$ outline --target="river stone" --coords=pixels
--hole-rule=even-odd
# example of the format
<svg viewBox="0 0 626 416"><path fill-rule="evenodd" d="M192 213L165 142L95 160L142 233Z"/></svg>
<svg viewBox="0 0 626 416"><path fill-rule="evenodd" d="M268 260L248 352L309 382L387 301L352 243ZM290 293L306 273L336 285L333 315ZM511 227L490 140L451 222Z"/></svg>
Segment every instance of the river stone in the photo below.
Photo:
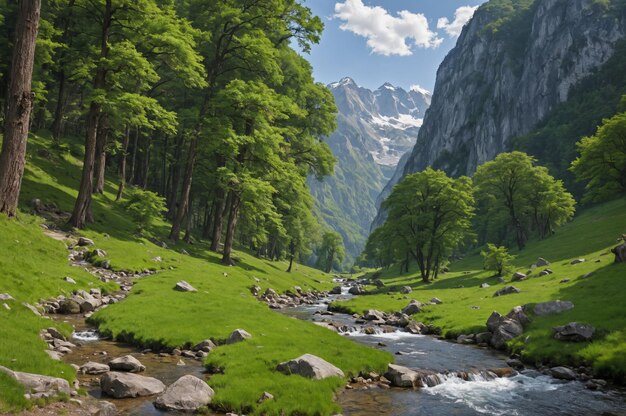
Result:
<svg viewBox="0 0 626 416"><path fill-rule="evenodd" d="M501 314L496 311L494 311L490 316L487 321L486 325L489 331L493 333L502 322L504 318Z"/></svg>
<svg viewBox="0 0 626 416"><path fill-rule="evenodd" d="M536 267L540 267L549 265L551 263L545 259L540 257L535 264Z"/></svg>
<svg viewBox="0 0 626 416"><path fill-rule="evenodd" d="M80 313L81 309L81 305L76 300L72 299L65 299L60 303L60 307L59 309L60 313L65 314L76 314Z"/></svg>
<svg viewBox="0 0 626 416"><path fill-rule="evenodd" d="M47 332L52 338L61 340L65 341L67 340L65 336L59 332L56 328L52 327L50 327L46 329Z"/></svg>
<svg viewBox="0 0 626 416"><path fill-rule="evenodd" d="M523 328L521 324L516 320L508 318L504 318L500 324L495 330L490 341L491 344L494 348L499 349L504 348L507 342L522 334L523 332Z"/></svg>
<svg viewBox="0 0 626 416"><path fill-rule="evenodd" d="M408 315L412 315L421 312L421 308L422 304L419 301L415 300L411 300L409 304L404 308L402 310L403 313Z"/></svg>
<svg viewBox="0 0 626 416"><path fill-rule="evenodd" d="M87 374L94 375L102 374L110 371L110 367L105 364L94 362L87 362L81 366L79 371L83 374Z"/></svg>
<svg viewBox="0 0 626 416"><path fill-rule="evenodd" d="M243 341L252 338L252 335L246 331L242 329L236 329L236 330L232 332L229 336L228 341L229 344L231 344Z"/></svg>
<svg viewBox="0 0 626 416"><path fill-rule="evenodd" d="M187 282L183 280L184 281L181 281L177 282L174 288L175 290L185 292L197 292L197 289L196 289L191 285Z"/></svg>
<svg viewBox="0 0 626 416"><path fill-rule="evenodd" d="M384 375L387 379L391 382L392 386L399 387L413 387L417 386L419 379L419 374L409 368L398 365L393 364L389 364L387 371Z"/></svg>
<svg viewBox="0 0 626 416"><path fill-rule="evenodd" d="M412 292L412 288L409 286L405 286L401 288L400 293L403 294L408 294Z"/></svg>
<svg viewBox="0 0 626 416"><path fill-rule="evenodd" d="M84 237L80 237L78 240L77 245L82 247L83 246L89 246L94 245L94 241L88 238Z"/></svg>
<svg viewBox="0 0 626 416"><path fill-rule="evenodd" d="M571 322L563 326L555 327L554 329L555 333L554 338L558 340L572 342L588 341L592 338L595 331L594 327L588 324L583 324L575 322Z"/></svg>
<svg viewBox="0 0 626 416"><path fill-rule="evenodd" d="M208 353L209 352L213 349L217 347L216 346L210 339L206 339L199 343L191 349L194 351L203 351Z"/></svg>
<svg viewBox="0 0 626 416"><path fill-rule="evenodd" d="M128 355L120 357L114 359L109 362L109 367L113 370L118 371L122 371L134 373L140 372L145 370L145 366L137 359L131 355Z"/></svg>
<svg viewBox="0 0 626 416"><path fill-rule="evenodd" d="M558 367L554 367L550 369L550 372L552 376L558 379L567 380L575 380L577 377L576 373L571 369L567 367L560 366Z"/></svg>
<svg viewBox="0 0 626 416"><path fill-rule="evenodd" d="M164 392L155 400L155 406L160 409L187 412L193 412L204 406L208 405L211 401L214 395L213 389L207 385L204 381L192 375L185 375L166 388Z"/></svg>
<svg viewBox="0 0 626 416"><path fill-rule="evenodd" d="M526 324L530 323L530 319L526 314L523 307L521 306L515 306L505 317L515 320L521 324L523 326L528 325Z"/></svg>
<svg viewBox="0 0 626 416"><path fill-rule="evenodd" d="M0 371L6 374L15 380L24 387L25 393L35 398L44 398L56 396L57 394L62 393L68 395L71 393L70 385L67 380L59 378L36 374L13 371L0 365Z"/></svg>
<svg viewBox="0 0 626 416"><path fill-rule="evenodd" d="M611 251L615 256L615 263L622 263L626 262L626 241L624 243L612 249ZM626 240L626 238L622 237L625 239Z"/></svg>
<svg viewBox="0 0 626 416"><path fill-rule="evenodd" d="M329 293L329 294L334 295L340 295L342 292L342 287L340 286L335 286L337 287L333 287Z"/></svg>
<svg viewBox="0 0 626 416"><path fill-rule="evenodd" d="M384 321L384 313L376 310L369 309L364 315L363 318L364 319L368 321Z"/></svg>
<svg viewBox="0 0 626 416"><path fill-rule="evenodd" d="M520 289L513 287L515 286L508 286L499 290L494 293L493 297L497 297L510 294L516 293L520 293Z"/></svg>
<svg viewBox="0 0 626 416"><path fill-rule="evenodd" d="M100 401L96 404L90 405L88 409L90 416L115 416L118 414L116 406L113 403L105 401Z"/></svg>
<svg viewBox="0 0 626 416"><path fill-rule="evenodd" d="M348 292L353 295L361 295L365 293L365 292L364 288L360 285L356 285L351 287Z"/></svg>
<svg viewBox="0 0 626 416"><path fill-rule="evenodd" d="M296 374L301 376L318 380L324 379L330 377L339 377L343 378L345 376L342 370L321 358L311 354L305 354L297 358L281 363L277 366L277 370L288 375L292 374Z"/></svg>
<svg viewBox="0 0 626 416"><path fill-rule="evenodd" d="M160 380L153 378L130 373L114 372L109 372L102 376L100 380L100 385L103 393L115 398L123 398L147 396L161 393L165 390L165 386Z"/></svg>
<svg viewBox="0 0 626 416"><path fill-rule="evenodd" d="M533 310L536 315L541 316L554 314L558 314L560 313L574 308L574 304L572 302L568 301L555 300L550 302L539 303L535 305Z"/></svg>

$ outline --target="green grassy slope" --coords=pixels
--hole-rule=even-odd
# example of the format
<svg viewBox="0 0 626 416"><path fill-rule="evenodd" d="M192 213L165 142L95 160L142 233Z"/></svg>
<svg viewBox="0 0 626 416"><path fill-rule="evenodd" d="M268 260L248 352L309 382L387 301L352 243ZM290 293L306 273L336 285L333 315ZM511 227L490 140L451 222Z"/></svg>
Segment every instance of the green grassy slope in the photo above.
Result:
<svg viewBox="0 0 626 416"><path fill-rule="evenodd" d="M498 284L492 273L482 270L482 259L476 254L451 265L451 272L442 275L435 283L427 285L421 283L416 271L401 276L395 268L382 273L382 280L387 286L380 290L372 289L375 295L365 296L339 304L342 308L350 312L360 312L372 308L390 312L399 310L409 302L404 296L397 293L402 286L409 285L415 290L408 297L427 302L434 296L445 302L441 305L427 306L425 311L414 318L435 324L448 336L485 330L485 322L494 309L505 314L514 306L557 299L574 301L574 310L550 317L536 317L523 336L511 343L511 347L521 352L524 358L532 362L573 363L590 362L601 375L626 381L626 264L613 264L614 257L608 250L616 245L616 238L626 231L626 200L621 199L586 210L572 222L557 230L557 234L545 240L531 243L524 251L517 253L516 270L526 273L539 256L549 259L554 274L542 277L537 276L542 267L533 272L528 280L513 283L522 293L493 298L495 290L510 284L510 275L505 276L506 284ZM552 327L572 321L590 323L598 329L598 335L592 343L562 343L552 339ZM586 258L586 263L571 265L571 259ZM491 287L484 289L479 288L480 283L489 283ZM582 277L591 271L593 275L586 279ZM568 278L569 282L559 283Z"/></svg>
<svg viewBox="0 0 626 416"><path fill-rule="evenodd" d="M318 354L351 375L363 370L381 370L393 359L388 354L358 345L326 329L277 314L250 295L249 287L256 284L265 289L270 287L280 292L299 286L305 290L332 288L332 276L298 264L294 273L286 273L287 263L260 260L243 252L237 252L238 265L234 267L221 266L218 255L208 252L206 244L180 244L165 250L136 235L134 225L127 219L122 206L113 202L115 185L108 181L105 194L96 196L93 203L95 223L81 234L92 238L98 247L104 249L114 269L135 271L146 269L159 270L158 274L139 280L127 300L98 311L92 318L105 331L120 339L151 347L172 347L192 344L207 338L224 339L233 329L242 328L253 334L253 339L237 345L221 346L208 356L208 364L223 369L223 374L212 376L208 383L217 391L214 402L219 408L258 414L332 414L339 410L333 399L334 391L345 382L338 379L313 381L297 376L286 376L275 371L276 364L306 353ZM78 287L91 287L100 283L83 270L68 265L67 252L63 244L44 235L36 218L23 213L17 221L0 218L0 293L9 292L16 298L16 303L54 296ZM38 198L44 203L53 203L62 211L71 211L80 172L76 151L45 153L50 144L44 137L34 136L29 143L29 154L22 196L22 212L28 211L31 199ZM17 306L8 311L0 306L0 364L14 369L73 378L74 370L63 364L50 360L44 352L45 345L38 337L39 330L50 325L50 321L36 317L26 309ZM9 380L0 375L0 412L20 409L28 405L22 397L23 391ZM183 293L172 290L178 280L186 280L198 289L198 293ZM167 224L159 223L150 232L163 240L168 230ZM276 398L261 405L255 403L264 391L271 392ZM67 284L61 279L69 275L78 282L77 286ZM181 254L184 248L190 255Z"/></svg>

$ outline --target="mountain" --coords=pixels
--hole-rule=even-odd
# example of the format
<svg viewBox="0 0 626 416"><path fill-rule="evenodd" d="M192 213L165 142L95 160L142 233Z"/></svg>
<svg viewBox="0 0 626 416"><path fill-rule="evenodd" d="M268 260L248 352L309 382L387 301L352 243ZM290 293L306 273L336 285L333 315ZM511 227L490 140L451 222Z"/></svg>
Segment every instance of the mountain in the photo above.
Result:
<svg viewBox="0 0 626 416"><path fill-rule="evenodd" d="M337 160L335 175L320 181L310 177L309 183L320 216L328 226L338 231L343 237L347 255L346 264L350 264L363 249L371 222L376 214L376 199L392 175L401 157L413 147L425 113L430 104L432 94L417 85L406 91L387 82L374 91L358 86L353 79L346 77L327 86L334 96L338 108L337 130L326 140Z"/></svg>
<svg viewBox="0 0 626 416"><path fill-rule="evenodd" d="M626 31L626 3L622 0L491 0L480 7L463 30L454 49L449 53L439 67L431 107L426 115L416 143L404 166L386 186L381 195L379 203L389 194L394 184L404 176L431 166L442 169L455 176L472 174L479 165L516 146L515 138L530 134L571 98L570 94L586 79L599 71L614 54ZM385 213L379 213L373 225L381 225ZM583 117L587 111L579 109L577 118ZM554 130L557 136L547 140L558 140L558 130ZM591 118L586 124L595 127Z"/></svg>

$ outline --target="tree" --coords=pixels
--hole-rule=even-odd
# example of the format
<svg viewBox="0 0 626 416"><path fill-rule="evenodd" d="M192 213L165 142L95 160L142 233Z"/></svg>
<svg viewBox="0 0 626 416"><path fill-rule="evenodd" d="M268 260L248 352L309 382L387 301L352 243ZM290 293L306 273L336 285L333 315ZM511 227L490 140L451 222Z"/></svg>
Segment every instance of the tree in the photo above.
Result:
<svg viewBox="0 0 626 416"><path fill-rule="evenodd" d="M139 188L131 188L128 192L127 198L123 205L125 209L129 214L137 225L139 234L143 232L148 228L160 217L165 210L165 199L154 192L143 190Z"/></svg>
<svg viewBox="0 0 626 416"><path fill-rule="evenodd" d="M474 212L474 202L471 179L464 177L453 179L449 177L442 171L436 171L429 168L422 172L408 175L393 188L392 192L383 205L389 214L382 231L376 234L387 239L386 244L393 246L396 260L404 261L407 252L416 260L423 281L428 283L431 278L436 278L442 265L469 233Z"/></svg>
<svg viewBox="0 0 626 416"><path fill-rule="evenodd" d="M41 4L41 0L23 0L19 2L12 62L6 102L6 114L4 126L4 138L0 155L0 212L5 213L10 217L16 215L25 162L25 158L31 110L34 97L31 91L35 51Z"/></svg>
<svg viewBox="0 0 626 416"><path fill-rule="evenodd" d="M499 154L495 159L480 166L474 175L475 193L478 198L478 210L477 227L480 231L480 241L485 242L488 238L500 243L507 238L507 234L512 230L518 249L523 249L532 232L536 231L540 238L548 235L554 227L571 219L574 213L575 200L565 189L561 181L555 180L544 167L534 166L535 159L523 152L512 152Z"/></svg>
<svg viewBox="0 0 626 416"><path fill-rule="evenodd" d="M489 243L486 250L481 251L481 255L484 260L484 270L492 270L496 272L498 276L502 276L503 273L511 268L515 256L509 254L507 248L503 246L499 246Z"/></svg>
<svg viewBox="0 0 626 416"><path fill-rule="evenodd" d="M343 259L344 255L344 246L342 237L339 233L332 231L328 231L323 234L321 243L317 251L318 261L317 259L316 267L320 268L328 274L335 267L339 265Z"/></svg>
<svg viewBox="0 0 626 416"><path fill-rule="evenodd" d="M595 135L590 137L585 137L578 142L577 146L580 156L572 162L570 170L575 173L579 181L587 182L584 200L589 201L606 200L626 193L626 112L622 112L609 119L606 119L598 129ZM622 106L626 108L626 95L622 99Z"/></svg>

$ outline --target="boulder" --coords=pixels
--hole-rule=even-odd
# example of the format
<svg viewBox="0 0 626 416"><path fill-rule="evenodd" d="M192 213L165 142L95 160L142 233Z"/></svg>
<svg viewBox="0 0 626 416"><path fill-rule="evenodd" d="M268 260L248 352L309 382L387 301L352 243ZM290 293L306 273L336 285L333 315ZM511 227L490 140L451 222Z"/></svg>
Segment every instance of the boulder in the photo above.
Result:
<svg viewBox="0 0 626 416"><path fill-rule="evenodd" d="M411 300L411 302L404 308L402 310L403 314L411 315L422 312L421 311L422 304L419 301L415 300Z"/></svg>
<svg viewBox="0 0 626 416"><path fill-rule="evenodd" d="M329 293L329 294L334 295L340 295L342 292L342 287L340 286L335 286L337 287L333 287Z"/></svg>
<svg viewBox="0 0 626 416"><path fill-rule="evenodd" d="M526 314L523 307L519 306L515 306L506 316L508 318L513 319L520 323L523 326L528 325L526 324L530 323L530 319Z"/></svg>
<svg viewBox="0 0 626 416"><path fill-rule="evenodd" d="M422 330L422 326L418 323L414 321L410 321L405 328L406 331L412 334L421 334Z"/></svg>
<svg viewBox="0 0 626 416"><path fill-rule="evenodd" d="M52 338L61 340L66 341L66 337L62 334L55 328L54 327L50 327L46 329L46 331Z"/></svg>
<svg viewBox="0 0 626 416"><path fill-rule="evenodd" d="M488 319L486 324L488 331L493 333L500 325L504 319L504 318L501 314L494 310Z"/></svg>
<svg viewBox="0 0 626 416"><path fill-rule="evenodd" d="M271 288L267 288L264 293L264 296L270 298L276 297L278 296L277 292L273 289Z"/></svg>
<svg viewBox="0 0 626 416"><path fill-rule="evenodd" d="M541 267L546 266L550 264L550 262L545 259L540 257L540 259L539 257L536 263L535 262L536 267Z"/></svg>
<svg viewBox="0 0 626 416"><path fill-rule="evenodd" d="M281 363L277 366L277 370L286 374L296 374L301 376L318 380L330 377L339 377L343 378L345 376L342 370L319 357L309 354L305 354L292 360Z"/></svg>
<svg viewBox="0 0 626 416"><path fill-rule="evenodd" d="M574 308L574 304L572 302L568 301L555 300L553 301L545 302L536 304L533 309L534 315L542 316L547 315L558 314L563 312Z"/></svg>
<svg viewBox="0 0 626 416"><path fill-rule="evenodd" d="M94 241L88 238L84 237L80 237L78 240L77 245L82 247L83 246L90 246L94 245Z"/></svg>
<svg viewBox="0 0 626 416"><path fill-rule="evenodd" d="M515 272L517 273L514 273L511 279L512 282L514 282L526 280L527 276L526 274L519 272Z"/></svg>
<svg viewBox="0 0 626 416"><path fill-rule="evenodd" d="M380 311L370 309L363 315L363 319L367 321L384 321L385 317L384 318L384 313Z"/></svg>
<svg viewBox="0 0 626 416"><path fill-rule="evenodd" d="M67 380L59 378L36 374L13 371L0 365L0 371L6 374L15 380L24 387L25 394L26 394L33 398L46 398L55 396L61 393L64 394L69 395L71 392L70 386Z"/></svg>
<svg viewBox="0 0 626 416"><path fill-rule="evenodd" d="M95 375L102 374L110 371L110 367L105 364L94 362L87 362L81 366L79 370L82 374L86 374Z"/></svg>
<svg viewBox="0 0 626 416"><path fill-rule="evenodd" d="M217 347L216 346L210 339L205 339L207 340L202 341L192 348L193 351L200 351L209 352L213 349Z"/></svg>
<svg viewBox="0 0 626 416"><path fill-rule="evenodd" d="M587 260L583 258L579 258L581 259L575 259L570 262L571 265L575 265L578 264L583 263Z"/></svg>
<svg viewBox="0 0 626 416"><path fill-rule="evenodd" d="M558 340L572 342L590 341L595 332L595 328L588 324L583 324L575 322L571 322L563 326L555 327L554 329L555 333L554 338Z"/></svg>
<svg viewBox="0 0 626 416"><path fill-rule="evenodd" d="M515 338L523 333L523 327L517 320L509 318L504 318L498 327L493 331L491 340L489 341L494 348L499 349L505 347L506 343L511 340Z"/></svg>
<svg viewBox="0 0 626 416"><path fill-rule="evenodd" d="M626 239L624 236L621 238L624 238L625 242L622 244L612 249L611 251L615 256L615 263L622 263L626 262Z"/></svg>
<svg viewBox="0 0 626 416"><path fill-rule="evenodd" d="M137 359L131 355L127 355L125 356L116 358L110 361L108 365L112 370L117 371L121 371L135 373L140 372L145 370L145 366Z"/></svg>
<svg viewBox="0 0 626 416"><path fill-rule="evenodd" d="M160 380L153 378L130 373L114 372L109 372L102 376L100 380L100 386L103 393L115 398L124 398L148 396L161 393L165 390L165 386Z"/></svg>
<svg viewBox="0 0 626 416"><path fill-rule="evenodd" d="M513 286L507 286L499 290L494 293L493 297L495 297L516 293L520 293L521 291L517 288Z"/></svg>
<svg viewBox="0 0 626 416"><path fill-rule="evenodd" d="M89 406L88 411L91 416L116 416L118 413L116 406L113 403L105 401L100 401L95 404Z"/></svg>
<svg viewBox="0 0 626 416"><path fill-rule="evenodd" d="M201 407L206 406L210 403L214 395L213 389L208 386L206 382L192 375L185 375L166 388L164 392L155 400L155 407L164 410L187 412L194 412Z"/></svg>
<svg viewBox="0 0 626 416"><path fill-rule="evenodd" d="M187 282L183 280L184 281L181 281L177 282L174 288L175 290L185 292L197 292L197 289L196 289L191 285Z"/></svg>
<svg viewBox="0 0 626 416"><path fill-rule="evenodd" d="M457 337L457 343L462 344L475 344L476 340L475 335L471 334L470 335L462 334Z"/></svg>
<svg viewBox="0 0 626 416"><path fill-rule="evenodd" d="M253 295L254 297L259 296L260 290L261 292L261 287L257 285L254 285L250 287L250 291Z"/></svg>
<svg viewBox="0 0 626 416"><path fill-rule="evenodd" d="M392 386L399 387L417 387L419 383L419 374L409 368L398 365L393 364L389 364L387 371L383 376L390 381Z"/></svg>
<svg viewBox="0 0 626 416"><path fill-rule="evenodd" d="M489 344L493 335L489 332L483 332L481 333L476 334L475 339L476 339L476 343L481 344Z"/></svg>
<svg viewBox="0 0 626 416"><path fill-rule="evenodd" d="M258 404L260 404L266 401L274 399L274 396L270 393L265 391L257 401Z"/></svg>
<svg viewBox="0 0 626 416"><path fill-rule="evenodd" d="M246 331L242 329L237 329L234 331L229 335L228 342L230 344L239 342L252 338L252 335Z"/></svg>
<svg viewBox="0 0 626 416"><path fill-rule="evenodd" d="M430 303L432 304L436 304L438 305L443 303L439 298L435 297L433 297L432 299L431 297Z"/></svg>
<svg viewBox="0 0 626 416"><path fill-rule="evenodd" d="M408 294L412 292L412 288L409 286L405 286L401 288L400 293L403 294Z"/></svg>
<svg viewBox="0 0 626 416"><path fill-rule="evenodd" d="M554 377L558 379L567 380L575 380L577 377L576 373L571 369L567 367L560 366L558 367L554 367L550 369L550 374Z"/></svg>
<svg viewBox="0 0 626 416"><path fill-rule="evenodd" d="M361 295L365 293L364 287L360 285L356 285L351 287L348 292L353 295Z"/></svg>
<svg viewBox="0 0 626 416"><path fill-rule="evenodd" d="M82 313L86 313L95 311L96 309L102 305L102 301L93 297L89 297L89 298L84 300L80 305L80 312Z"/></svg>

